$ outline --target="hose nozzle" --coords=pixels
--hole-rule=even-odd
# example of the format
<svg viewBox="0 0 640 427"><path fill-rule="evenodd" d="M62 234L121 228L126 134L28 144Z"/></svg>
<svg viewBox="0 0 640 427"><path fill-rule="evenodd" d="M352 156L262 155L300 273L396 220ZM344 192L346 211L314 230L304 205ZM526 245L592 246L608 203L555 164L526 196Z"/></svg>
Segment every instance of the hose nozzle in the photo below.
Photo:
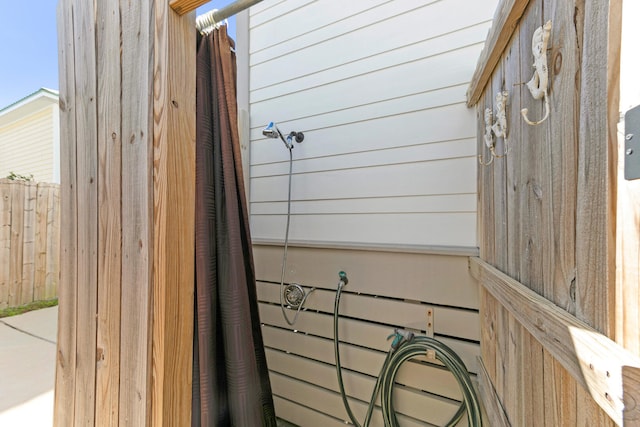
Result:
<svg viewBox="0 0 640 427"><path fill-rule="evenodd" d="M342 271L341 270L338 274L341 282L344 284L342 285L346 285L348 284L348 280L346 272Z"/></svg>

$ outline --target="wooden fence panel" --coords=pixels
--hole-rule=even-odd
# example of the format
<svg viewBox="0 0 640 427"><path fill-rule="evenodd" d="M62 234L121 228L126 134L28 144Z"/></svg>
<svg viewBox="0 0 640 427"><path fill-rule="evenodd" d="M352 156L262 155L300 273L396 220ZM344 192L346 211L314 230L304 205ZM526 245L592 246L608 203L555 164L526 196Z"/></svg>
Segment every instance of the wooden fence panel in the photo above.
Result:
<svg viewBox="0 0 640 427"><path fill-rule="evenodd" d="M616 376L609 365L620 349L613 347L614 304L615 222L616 144L615 125L618 119L617 86L620 1L586 2L579 0L502 0L468 93L468 106L475 106L478 119L478 147L484 149L485 109L491 107L496 115L495 93L508 91L506 113L510 153L487 166L479 166L478 234L481 260L537 297L531 313L539 313L545 304L555 307L570 321L582 321L577 328L602 338L606 377L588 381L583 378L583 368L568 363L564 354L570 350L581 361L585 352L567 337L569 346L559 353L549 338L553 331L540 324L531 325L520 314L525 308L514 304L513 294L500 298L487 277L481 277L482 362L489 382L485 399L497 397L503 414L494 414L495 420L504 416L510 425L586 425L581 420L591 415L594 425L606 426L629 421L630 407L622 413L622 387L619 380L606 387L593 385ZM528 118L539 120L547 110L542 101L533 99L526 84L534 75L532 37L537 28L550 21L551 35L544 54L547 60L549 117L532 127L521 118L521 109L528 108ZM495 138L498 155L503 138Z"/></svg>
<svg viewBox="0 0 640 427"><path fill-rule="evenodd" d="M22 305L34 301L56 298L59 279L60 230L60 201L58 184L15 181L0 178L0 308Z"/></svg>
<svg viewBox="0 0 640 427"><path fill-rule="evenodd" d="M10 269L9 265L10 259L10 251L11 247L10 243L11 229L11 210L12 202L10 185L0 185L0 308L4 308L8 305L9 283L9 277Z"/></svg>

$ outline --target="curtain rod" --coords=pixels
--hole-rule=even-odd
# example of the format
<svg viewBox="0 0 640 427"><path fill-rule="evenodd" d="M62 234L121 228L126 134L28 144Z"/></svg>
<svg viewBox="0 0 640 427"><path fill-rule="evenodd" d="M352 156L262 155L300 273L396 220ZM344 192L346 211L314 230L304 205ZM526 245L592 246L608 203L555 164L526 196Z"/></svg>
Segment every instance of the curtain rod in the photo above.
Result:
<svg viewBox="0 0 640 427"><path fill-rule="evenodd" d="M198 31L202 31L206 29L217 25L226 19L258 3L263 0L238 0L218 10L213 10L197 17L196 24Z"/></svg>

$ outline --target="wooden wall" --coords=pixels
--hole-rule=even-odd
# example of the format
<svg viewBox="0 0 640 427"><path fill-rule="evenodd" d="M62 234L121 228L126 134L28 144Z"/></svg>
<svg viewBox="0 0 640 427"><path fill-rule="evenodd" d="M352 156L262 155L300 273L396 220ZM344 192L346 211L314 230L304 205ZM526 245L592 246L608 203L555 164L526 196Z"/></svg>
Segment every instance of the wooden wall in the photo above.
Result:
<svg viewBox="0 0 640 427"><path fill-rule="evenodd" d="M17 181L0 179L0 308L13 307L36 301L57 298L60 268L59 260L60 248L60 189L58 184Z"/></svg>
<svg viewBox="0 0 640 427"><path fill-rule="evenodd" d="M195 14L180 17L170 9L167 1L129 1L107 0L96 2L61 0L58 5L60 81L62 247L54 421L56 426L101 426L190 425L191 391L195 185Z"/></svg>
<svg viewBox="0 0 640 427"><path fill-rule="evenodd" d="M348 418L341 402L336 376L333 340L333 310L339 270L345 270L350 278L341 298L340 347L346 391L357 418L362 421L377 377L390 344L387 338L396 327L424 334L428 327L427 311L432 310L434 335L458 353L472 373L476 373L480 337L477 286L467 270L467 257L462 256L308 247L290 247L288 255L287 282L299 283L306 288L315 288L294 326L286 325L279 303L282 246L254 245L261 323L277 415L300 426L341 426ZM458 408L461 393L453 376L440 365L432 363L407 363L400 369L395 403L401 424L405 426L444 425ZM378 407L371 425L382 426L382 418ZM288 316L292 320L295 312L289 309Z"/></svg>
<svg viewBox="0 0 640 427"><path fill-rule="evenodd" d="M556 0L526 1L502 1L468 94L470 105L475 105L478 119L478 151L487 153L483 140L485 108L495 108L495 93L505 90L509 93L507 113L511 150L507 156L478 169L479 195L479 236L481 261L471 261L481 285L482 360L486 373L485 403L497 399L493 420L498 425L594 425L633 424L635 406L628 405L624 414L622 398L629 405L632 394L623 380L624 365L638 366L639 359L615 344L616 304L615 257L618 95L621 1L591 2ZM550 118L537 127L525 124L519 111L526 107L534 121L543 116L543 102L534 100L524 84L533 74L531 46L532 33L549 19L553 24L547 53L550 87ZM595 347L582 341L587 336L602 343L599 356L593 354Z"/></svg>

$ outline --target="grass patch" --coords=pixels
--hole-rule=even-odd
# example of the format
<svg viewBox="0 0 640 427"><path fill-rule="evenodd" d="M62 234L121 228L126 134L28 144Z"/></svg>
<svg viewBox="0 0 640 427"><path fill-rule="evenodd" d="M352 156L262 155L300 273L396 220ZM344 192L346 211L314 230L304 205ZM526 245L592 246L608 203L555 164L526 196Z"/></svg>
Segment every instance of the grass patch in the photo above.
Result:
<svg viewBox="0 0 640 427"><path fill-rule="evenodd" d="M0 309L0 318L9 317L25 313L31 311L51 307L58 305L58 298L53 298L55 299L40 301L35 301L25 305L15 307L11 307Z"/></svg>

